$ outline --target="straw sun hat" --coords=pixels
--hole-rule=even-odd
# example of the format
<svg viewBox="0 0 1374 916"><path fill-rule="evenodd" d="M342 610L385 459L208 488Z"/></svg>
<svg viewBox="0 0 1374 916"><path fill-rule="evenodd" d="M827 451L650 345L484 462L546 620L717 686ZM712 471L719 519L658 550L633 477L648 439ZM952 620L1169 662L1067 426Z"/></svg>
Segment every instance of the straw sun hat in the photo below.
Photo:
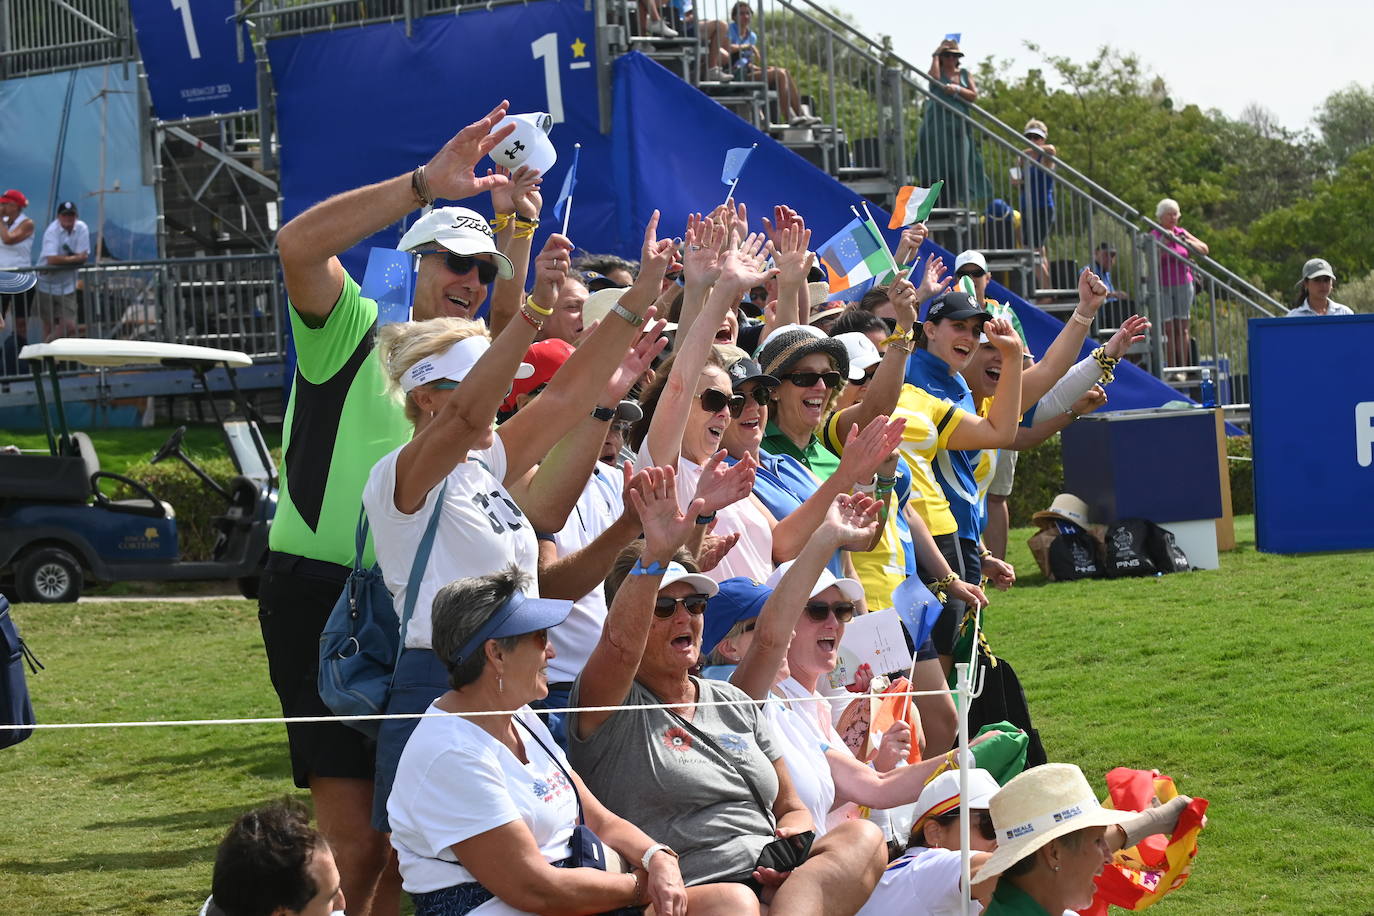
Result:
<svg viewBox="0 0 1374 916"><path fill-rule="evenodd" d="M999 875L1052 840L1084 828L1120 824L1139 816L1135 812L1111 810L1102 807L1081 770L1073 764L1046 764L1025 771L1010 780L991 800L989 807L999 846L972 879L975 884Z"/></svg>

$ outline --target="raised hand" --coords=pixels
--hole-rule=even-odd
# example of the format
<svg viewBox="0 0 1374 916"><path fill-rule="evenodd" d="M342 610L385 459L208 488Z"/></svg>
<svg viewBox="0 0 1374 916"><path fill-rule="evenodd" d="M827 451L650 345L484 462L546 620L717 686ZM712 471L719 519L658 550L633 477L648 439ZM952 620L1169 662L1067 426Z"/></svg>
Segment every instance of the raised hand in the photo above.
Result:
<svg viewBox="0 0 1374 916"><path fill-rule="evenodd" d="M721 450L713 454L703 466L694 497L703 504L702 515L710 515L749 496L755 480L757 464L750 453L732 466L723 463L728 452Z"/></svg>
<svg viewBox="0 0 1374 916"><path fill-rule="evenodd" d="M662 281L674 258L675 248L673 238L659 240L656 233L661 213L656 209L652 214L645 229L640 261L640 271L636 279L636 286L657 291L661 288Z"/></svg>
<svg viewBox="0 0 1374 916"><path fill-rule="evenodd" d="M728 283L740 294L755 287L763 284L777 274L777 268L767 268L763 255L765 239L762 233L752 233L736 245L732 245L726 250L721 269L721 282ZM733 241L738 236L731 236Z"/></svg>
<svg viewBox="0 0 1374 916"><path fill-rule="evenodd" d="M1151 326L1149 320L1139 315L1133 315L1126 319L1108 341L1105 346L1106 355L1116 359L1122 358L1129 350L1132 345L1145 339L1145 333Z"/></svg>
<svg viewBox="0 0 1374 916"><path fill-rule="evenodd" d="M535 279L533 297L543 308L551 308L553 303L557 298L567 277L571 262L572 243L563 235L555 233L549 236L535 261Z"/></svg>
<svg viewBox="0 0 1374 916"><path fill-rule="evenodd" d="M1079 302L1076 311L1086 317L1092 317L1106 300L1108 291L1106 286L1098 276L1090 268L1085 268L1079 275L1078 284Z"/></svg>
<svg viewBox="0 0 1374 916"><path fill-rule="evenodd" d="M727 535L720 535L708 534L704 536L701 548L697 557L699 569L703 572L708 572L716 568L733 547L737 544L741 536L741 532L734 532Z"/></svg>
<svg viewBox="0 0 1374 916"><path fill-rule="evenodd" d="M513 213L525 219L537 219L542 205L542 197L539 190L542 179L541 172L523 165L513 173L503 166L497 165L494 170L495 174L507 177L507 182L491 189L493 212L497 214L508 214Z"/></svg>
<svg viewBox="0 0 1374 916"><path fill-rule="evenodd" d="M607 406L623 399L636 382L641 379L657 357L667 346L668 340L662 333L666 324L664 320L653 321L655 312L652 305L645 316L645 328L636 338L608 382L601 401Z"/></svg>
<svg viewBox="0 0 1374 916"><path fill-rule="evenodd" d="M828 506L826 516L815 535L836 548L865 549L878 529L878 512L883 504L879 501L861 494L841 494Z"/></svg>
<svg viewBox="0 0 1374 916"><path fill-rule="evenodd" d="M867 484L881 465L890 457L901 442L906 423L905 419L888 417L881 415L872 420L861 430L856 426L851 427L846 439L843 456L836 471L842 481L848 481L852 484Z"/></svg>
<svg viewBox="0 0 1374 916"><path fill-rule="evenodd" d="M678 508L675 470L670 466L645 468L632 484L629 495L642 526L645 542L644 556L655 562L666 562L685 544L695 525L695 517L702 513L701 500L694 500L685 513Z"/></svg>
<svg viewBox="0 0 1374 916"><path fill-rule="evenodd" d="M943 259L933 254L927 257L922 274L922 282L918 294L918 302L925 302L938 296L949 288L954 282L953 274L947 274Z"/></svg>
<svg viewBox="0 0 1374 916"><path fill-rule="evenodd" d="M915 256L920 247L929 234L928 227L922 221L907 227L903 230L895 256L897 263L902 264L906 263Z"/></svg>
<svg viewBox="0 0 1374 916"><path fill-rule="evenodd" d="M771 241L773 261L779 272L780 283L793 284L804 283L815 255L809 251L811 231L803 228L799 229L789 225L773 234Z"/></svg>
<svg viewBox="0 0 1374 916"><path fill-rule="evenodd" d="M983 333L1002 355L1004 360L1015 358L1019 361L1022 350L1021 339L1009 321L1003 318L994 318L986 321L983 326Z"/></svg>
<svg viewBox="0 0 1374 916"><path fill-rule="evenodd" d="M798 212L785 205L779 205L774 207L774 218L772 222L765 216L761 220L769 240L777 244L778 234L785 229L805 230L805 220Z"/></svg>
<svg viewBox="0 0 1374 916"><path fill-rule="evenodd" d="M1075 414L1080 416L1088 414L1098 409L1106 404L1108 399L1105 391L1101 385L1095 385L1074 402L1069 409Z"/></svg>
<svg viewBox="0 0 1374 916"><path fill-rule="evenodd" d="M701 218L699 214L694 214L689 222L684 239L686 249L683 255L683 263L686 282L703 286L713 285L719 278L723 259L721 250L728 238L728 232L722 224L714 220Z"/></svg>
<svg viewBox="0 0 1374 916"><path fill-rule="evenodd" d="M477 163L511 133L515 127L514 123L501 125L510 104L504 100L485 117L465 127L446 143L425 166L425 178L430 190L440 200L462 200L491 190L510 181L507 176L493 173L478 178L474 172Z"/></svg>

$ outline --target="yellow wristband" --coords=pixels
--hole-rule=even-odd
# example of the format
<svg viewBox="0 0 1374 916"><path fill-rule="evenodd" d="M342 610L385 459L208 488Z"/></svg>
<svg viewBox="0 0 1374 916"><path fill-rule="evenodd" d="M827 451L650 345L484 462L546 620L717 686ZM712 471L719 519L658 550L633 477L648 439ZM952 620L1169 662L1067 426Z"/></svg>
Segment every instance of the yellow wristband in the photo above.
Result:
<svg viewBox="0 0 1374 916"><path fill-rule="evenodd" d="M537 304L532 295L529 295L526 300L526 304L533 312L546 318L552 315L553 311L551 308L545 308Z"/></svg>
<svg viewBox="0 0 1374 916"><path fill-rule="evenodd" d="M534 236L538 223L526 227L521 224L517 223L517 227L512 236L513 239L518 240L530 239Z"/></svg>
<svg viewBox="0 0 1374 916"><path fill-rule="evenodd" d="M490 223L492 229L494 233L499 233L505 231L510 225L513 215L514 214L497 213Z"/></svg>

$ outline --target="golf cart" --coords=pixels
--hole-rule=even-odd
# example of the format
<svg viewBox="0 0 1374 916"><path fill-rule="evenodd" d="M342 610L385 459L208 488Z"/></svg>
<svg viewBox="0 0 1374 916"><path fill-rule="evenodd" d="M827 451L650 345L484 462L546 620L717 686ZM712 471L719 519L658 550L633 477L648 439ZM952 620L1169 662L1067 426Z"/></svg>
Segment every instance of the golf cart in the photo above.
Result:
<svg viewBox="0 0 1374 916"><path fill-rule="evenodd" d="M24 346L18 358L29 361L48 440L48 454L0 454L0 572L20 601L75 602L87 578L103 582L139 580L179 581L236 579L245 597L253 597L268 548L268 529L276 507L278 475L252 410L237 385L235 369L251 365L251 358L240 352L169 343L89 339L59 339L49 343ZM213 396L207 398L238 473L224 488L180 450L186 427L178 427L151 459L152 464L175 457L224 501L224 512L211 520L217 534L210 561L189 561L181 559L175 509L135 480L101 469L95 448L87 433L69 431L62 395L58 363L76 363L89 367L126 366L190 370L197 390L212 394L209 373L222 368L229 384L227 392L244 420L225 420ZM124 485L136 498L114 499L101 488L104 481Z"/></svg>

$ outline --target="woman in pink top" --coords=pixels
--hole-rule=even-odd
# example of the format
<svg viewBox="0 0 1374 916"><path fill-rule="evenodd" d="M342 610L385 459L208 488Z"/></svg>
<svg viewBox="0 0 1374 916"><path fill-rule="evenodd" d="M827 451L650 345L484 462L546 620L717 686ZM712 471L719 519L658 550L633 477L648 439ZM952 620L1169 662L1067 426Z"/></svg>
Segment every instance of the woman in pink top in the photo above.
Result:
<svg viewBox="0 0 1374 916"><path fill-rule="evenodd" d="M1193 252L1206 257L1210 247L1179 224L1180 206L1175 200L1166 198L1157 205L1157 218L1164 231L1152 229L1152 233L1166 251L1160 251L1160 271L1161 316L1166 334L1166 363L1171 366L1189 365L1191 361L1191 348L1189 324L1194 291L1194 278L1188 260Z"/></svg>

